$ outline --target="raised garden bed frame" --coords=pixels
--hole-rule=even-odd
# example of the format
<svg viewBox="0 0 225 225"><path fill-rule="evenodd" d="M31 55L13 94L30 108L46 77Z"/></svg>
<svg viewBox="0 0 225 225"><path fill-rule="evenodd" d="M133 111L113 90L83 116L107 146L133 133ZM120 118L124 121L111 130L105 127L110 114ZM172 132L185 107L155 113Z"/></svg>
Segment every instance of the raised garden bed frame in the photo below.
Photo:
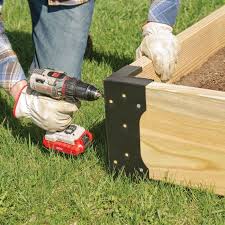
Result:
<svg viewBox="0 0 225 225"><path fill-rule="evenodd" d="M225 45L225 5L219 9L184 31L177 36L181 46L181 50L176 71L171 79L166 83L162 83L154 71L152 63L148 58L144 57L114 73L104 81L106 114L106 124L109 166L117 171L124 169L127 174L137 172L152 179L190 186L195 186L213 189L214 193L225 195L225 92L196 88L172 84L190 72L200 67L208 58Z"/></svg>

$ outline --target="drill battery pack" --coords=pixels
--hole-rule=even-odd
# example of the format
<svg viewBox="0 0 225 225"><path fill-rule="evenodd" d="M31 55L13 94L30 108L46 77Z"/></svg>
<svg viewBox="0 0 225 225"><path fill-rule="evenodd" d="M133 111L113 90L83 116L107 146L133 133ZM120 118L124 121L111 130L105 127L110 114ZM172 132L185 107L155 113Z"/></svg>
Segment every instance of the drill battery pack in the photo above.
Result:
<svg viewBox="0 0 225 225"><path fill-rule="evenodd" d="M76 125L73 124L63 131L59 132L47 132L43 139L43 145L48 149L53 150L67 154L74 155L78 155L84 152L85 152L86 148L92 143L93 139L93 135L88 131L83 128L83 127Z"/></svg>

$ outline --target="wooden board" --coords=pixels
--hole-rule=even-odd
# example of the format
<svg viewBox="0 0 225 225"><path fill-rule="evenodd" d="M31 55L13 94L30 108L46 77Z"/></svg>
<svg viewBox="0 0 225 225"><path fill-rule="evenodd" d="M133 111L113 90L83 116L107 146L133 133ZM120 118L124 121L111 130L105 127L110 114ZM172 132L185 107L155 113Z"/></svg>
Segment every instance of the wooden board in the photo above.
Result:
<svg viewBox="0 0 225 225"><path fill-rule="evenodd" d="M225 128L225 93L210 90L159 83L154 82L146 88L147 109L140 121L141 141L141 155L150 172L150 178L160 180L171 180L171 182L185 185L198 186L213 188L216 193L225 195L225 136L224 132ZM181 46L181 50L178 63L177 68L172 78L168 83L173 83L193 70L199 68L211 56L221 48L225 46L225 5L208 16L184 31L177 36ZM138 77L149 77L157 82L159 79L155 73L151 60L147 61L146 57L142 57L139 61L135 61L132 65L143 66L143 72L138 75Z"/></svg>
<svg viewBox="0 0 225 225"><path fill-rule="evenodd" d="M222 92L176 85L153 82L146 87L146 99L147 109L141 118L140 124L141 140L141 151L142 159L149 169L150 173L150 178L160 180L168 179L174 181L174 183L182 184L186 185L190 183L195 186L214 187L215 192L219 194L225 194L225 93Z"/></svg>
<svg viewBox="0 0 225 225"><path fill-rule="evenodd" d="M224 6L214 12L189 28L177 35L177 37L181 47L181 50L179 55L177 67L175 72L172 77L173 78L167 82L172 83L178 80L183 76L187 75L191 71L200 67L203 63L207 61L209 57L213 55L217 51L221 48L225 46L225 6ZM134 65L143 66L143 72L137 76L140 77L155 79L155 81L159 81L159 78L154 71L154 67L150 59L147 61L146 57L143 57L137 61L131 64Z"/></svg>
<svg viewBox="0 0 225 225"><path fill-rule="evenodd" d="M144 56L134 62L129 65L142 67L143 71L136 76L137 77L151 79L155 80L153 81L161 82L161 81L158 75L156 74L151 60Z"/></svg>
<svg viewBox="0 0 225 225"><path fill-rule="evenodd" d="M130 79L130 75L125 73L133 71L128 67L124 68L122 73L116 73L106 82L108 89L113 86L112 90L106 90L108 94L106 97L110 100L113 92L113 98L114 105L108 105L108 100L106 103L106 117L112 116L116 117L116 122L107 125L107 131L108 137L117 137L117 139L124 135L123 140L128 140L125 144L122 140L118 146L112 141L108 143L111 147L108 153L111 167L117 169L124 168L127 173L131 172L135 169L141 173L149 171L149 177L156 180L163 180L179 184L213 189L218 194L225 195L225 92L216 91L170 84L186 75L191 71L198 68L211 56L221 48L225 46L225 5L208 16L184 31L177 36L181 46L181 50L178 63L177 68L171 80L167 83L161 83L159 78L155 72L151 61L147 57L143 57L131 64L131 66L142 67L143 71L136 76L138 79ZM133 109L142 109L141 104L130 99L128 95L132 95L131 88L140 88L140 93L146 91L146 110L140 119L140 141L139 138L139 132L134 132L128 128L133 127L135 123L124 127L120 127L121 122L125 117L131 116ZM146 86L144 86L141 78L149 78L155 81ZM137 147L133 148L134 144L129 148L126 144L131 140L138 140ZM126 95L126 99L120 100L123 93L119 93L124 89L131 91ZM125 107L125 102L131 110L127 113L124 109L121 113L121 106ZM116 132L112 133L112 125L115 130L122 132L118 138ZM124 76L118 81L118 74ZM114 88L118 87L116 94ZM116 85L111 85L114 81Z"/></svg>

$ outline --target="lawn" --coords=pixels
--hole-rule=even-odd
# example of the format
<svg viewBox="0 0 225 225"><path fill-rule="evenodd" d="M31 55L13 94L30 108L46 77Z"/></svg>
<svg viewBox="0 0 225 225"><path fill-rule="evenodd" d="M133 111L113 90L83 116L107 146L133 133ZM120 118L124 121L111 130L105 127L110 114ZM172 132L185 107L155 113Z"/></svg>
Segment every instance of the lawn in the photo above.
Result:
<svg viewBox="0 0 225 225"><path fill-rule="evenodd" d="M103 224L142 225L149 224L188 225L203 224L220 225L225 224L225 199L210 192L196 189L189 189L182 187L149 180L132 179L121 174L115 178L107 169L105 136L104 129L104 104L103 100L89 103L83 102L81 109L74 117L74 122L86 127L94 133L95 141L85 154L76 158L61 155L46 151L42 146L41 142L44 132L26 120L15 120L12 116L13 101L1 89L0 94L1 113L0 118L0 225L11 224L60 225ZM85 59L83 67L83 77L85 81L93 83L102 90L102 80L116 70L133 61L135 50L141 40L141 26L147 17L148 1L133 0L129 2L125 0L97 0L96 4L91 32L94 44L92 59ZM7 33L25 71L27 71L31 62L33 51L31 35L31 25L27 1L23 0L7 0L4 10L4 16ZM208 14L225 3L225 0L189 0L183 2L174 32L178 33Z"/></svg>

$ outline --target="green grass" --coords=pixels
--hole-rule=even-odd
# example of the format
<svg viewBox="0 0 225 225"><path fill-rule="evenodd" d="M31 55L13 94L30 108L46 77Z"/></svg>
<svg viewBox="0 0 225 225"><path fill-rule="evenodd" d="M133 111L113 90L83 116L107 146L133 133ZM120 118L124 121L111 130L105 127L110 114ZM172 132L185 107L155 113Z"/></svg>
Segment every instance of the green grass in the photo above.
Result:
<svg viewBox="0 0 225 225"><path fill-rule="evenodd" d="M217 196L210 192L197 189L189 189L160 182L142 180L138 178L134 180L126 177L122 174L115 178L108 172L106 160L106 149L104 129L104 105L103 100L89 103L84 103L79 113L74 116L74 122L80 124L93 131L95 135L95 143L85 154L77 158L67 157L45 151L40 144L44 132L27 121L13 119L11 115L12 99L1 90L0 95L1 112L0 117L0 225L11 224L58 224L63 225L76 224L114 224L143 225L147 224L172 225L176 224L183 225L205 224L218 225L225 224L225 199ZM102 90L102 80L112 72L133 61L134 57L134 52L141 40L141 27L147 15L148 1L132 0L132 4L125 0L97 0L91 31L94 43L93 61L86 59L83 68L83 76L86 81L94 83ZM32 57L31 25L28 7L26 0L7 0L4 13L6 28L14 49L17 53L26 72L29 67ZM225 3L225 0L189 0L183 2L175 29L176 34Z"/></svg>

